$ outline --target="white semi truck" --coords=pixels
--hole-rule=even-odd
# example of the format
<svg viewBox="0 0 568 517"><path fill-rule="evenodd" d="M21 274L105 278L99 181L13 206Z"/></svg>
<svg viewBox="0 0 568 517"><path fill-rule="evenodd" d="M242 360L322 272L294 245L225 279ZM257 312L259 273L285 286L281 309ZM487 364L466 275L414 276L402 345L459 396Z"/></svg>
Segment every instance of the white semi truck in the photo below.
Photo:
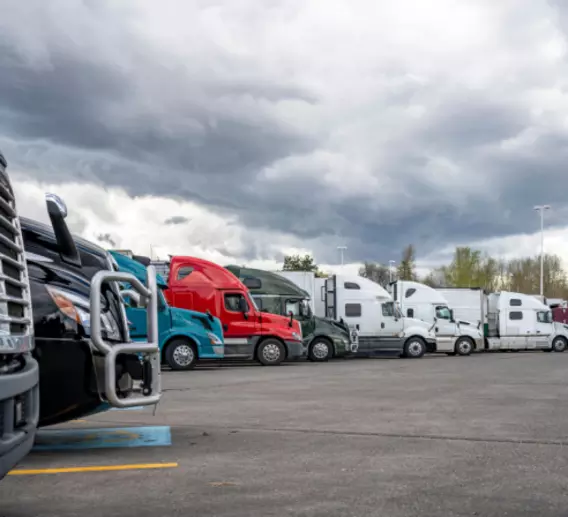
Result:
<svg viewBox="0 0 568 517"><path fill-rule="evenodd" d="M540 350L563 352L568 347L568 325L553 321L552 312L550 308L532 295L510 292L501 292L486 294L481 288L446 288L436 290L448 300L449 307L453 310L455 319L467 319L471 322L479 323L484 330L485 344L485 350L491 351L504 350Z"/></svg>
<svg viewBox="0 0 568 517"><path fill-rule="evenodd" d="M391 296L383 287L368 279L354 275L334 275L326 279L323 291L325 312L322 316L337 319L343 319L351 328L355 328L359 334L359 345L357 355L373 356L383 353L397 353L404 357L417 358L421 357L427 352L434 352L436 348L436 337L433 329L434 325L415 318L404 317L395 305Z"/></svg>
<svg viewBox="0 0 568 517"><path fill-rule="evenodd" d="M434 324L434 329L436 336L436 351L452 355L456 354L465 356L474 351L480 351L484 349L484 340L483 331L479 322L473 323L457 317L452 307L441 293L426 285L418 282L400 280L389 284L389 290L394 300L399 306L403 316L420 319L430 324Z"/></svg>

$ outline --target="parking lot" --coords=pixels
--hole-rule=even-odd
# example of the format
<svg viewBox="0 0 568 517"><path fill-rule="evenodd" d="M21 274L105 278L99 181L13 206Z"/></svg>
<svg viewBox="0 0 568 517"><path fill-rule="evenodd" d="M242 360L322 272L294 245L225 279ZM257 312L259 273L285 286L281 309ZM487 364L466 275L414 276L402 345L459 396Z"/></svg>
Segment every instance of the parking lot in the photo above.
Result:
<svg viewBox="0 0 568 517"><path fill-rule="evenodd" d="M154 416L151 409L108 412L58 427L73 431L60 436L44 429L37 449L0 486L0 516L14 516L138 515L261 516L344 516L463 516L564 516L568 514L568 354L534 353L481 354L467 358L434 356L418 360L384 359L339 360L325 364L299 363L270 368L253 365L201 367L189 373L163 372L164 396Z"/></svg>

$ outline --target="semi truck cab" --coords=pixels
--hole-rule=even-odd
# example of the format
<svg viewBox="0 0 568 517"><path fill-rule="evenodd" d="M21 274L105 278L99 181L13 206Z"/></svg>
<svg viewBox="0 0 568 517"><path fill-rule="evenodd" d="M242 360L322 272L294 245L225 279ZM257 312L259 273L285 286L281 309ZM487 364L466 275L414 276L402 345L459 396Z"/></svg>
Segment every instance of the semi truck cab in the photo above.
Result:
<svg viewBox="0 0 568 517"><path fill-rule="evenodd" d="M157 341L157 288L153 266L147 269L147 287L134 276L117 270L116 264L108 252L93 243L71 235L65 221L67 210L63 201L53 194L47 194L46 201L51 226L25 218L20 219L30 284L35 344L34 354L39 364L41 381L40 390L39 426L52 425L105 410L110 406L119 408L157 404L161 395L160 359ZM119 282L129 282L148 309L147 333L149 340L145 342L132 342L129 335L125 310L118 286Z"/></svg>
<svg viewBox="0 0 568 517"><path fill-rule="evenodd" d="M456 354L464 356L468 355L473 351L484 350L484 337L479 323L475 326L469 322L456 319L453 312L444 296L433 288L418 282L401 280L390 283L389 291L400 308L403 316L418 319L434 325L434 331L436 335L436 351L453 355Z"/></svg>
<svg viewBox="0 0 568 517"><path fill-rule="evenodd" d="M169 306L162 292L169 286L160 275L155 275L158 288L158 337L162 361L175 370L189 370L194 368L198 360L209 359L222 359L224 355L224 349L222 325L219 319L210 314L205 314L193 311ZM122 297L127 303L126 311L131 336L134 341L146 340L146 330L147 310L137 304L126 295ZM111 254L116 261L120 271L131 273L141 281L145 281L146 269L140 262L119 252L110 250ZM124 284L125 292L130 291L130 284Z"/></svg>
<svg viewBox="0 0 568 517"><path fill-rule="evenodd" d="M325 286L325 305L328 317L334 319L342 318L359 332L359 344L357 354L369 356L384 353L396 353L403 357L416 358L422 357L426 352L436 352L436 337L433 329L434 325L417 319L404 317L390 295L384 288L368 279L354 275L335 275L326 279Z"/></svg>
<svg viewBox="0 0 568 517"><path fill-rule="evenodd" d="M284 360L296 360L307 356L307 348L303 341L300 324L293 318L261 312L243 283L232 273L223 267L209 261L193 257L181 256L173 256L169 264L168 279L168 288L165 292L166 297L171 306L203 312L209 312L221 320L223 327L226 359L254 359L265 365L278 365Z"/></svg>
<svg viewBox="0 0 568 517"><path fill-rule="evenodd" d="M533 296L511 292L500 292L487 295L487 307L488 329L487 346L489 350L532 350L539 349L549 351L564 352L568 345L568 326L558 322L554 322L551 309Z"/></svg>

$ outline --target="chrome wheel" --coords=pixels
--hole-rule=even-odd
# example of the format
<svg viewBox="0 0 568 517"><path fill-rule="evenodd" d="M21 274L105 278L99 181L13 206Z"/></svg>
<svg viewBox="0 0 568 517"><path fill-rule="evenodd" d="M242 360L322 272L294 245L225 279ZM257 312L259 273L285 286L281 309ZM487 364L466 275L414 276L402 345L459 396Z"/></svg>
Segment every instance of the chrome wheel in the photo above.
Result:
<svg viewBox="0 0 568 517"><path fill-rule="evenodd" d="M194 360L194 352L191 346L185 344L181 345L178 345L175 349L173 353L173 358L176 363L181 367L186 367L190 365Z"/></svg>
<svg viewBox="0 0 568 517"><path fill-rule="evenodd" d="M421 342L419 341L413 341L408 344L407 351L408 349L408 354L413 357L417 357L421 355L423 352L423 346Z"/></svg>
<svg viewBox="0 0 568 517"><path fill-rule="evenodd" d="M315 359L319 360L323 360L327 358L329 354L329 345L326 343L322 341L318 341L313 345L312 349L312 353Z"/></svg>
<svg viewBox="0 0 568 517"><path fill-rule="evenodd" d="M463 339L458 342L457 348L457 352L461 355L469 355L472 351L472 345L470 341L466 339Z"/></svg>
<svg viewBox="0 0 568 517"><path fill-rule="evenodd" d="M265 360L270 363L278 361L281 353L280 348L277 344L269 343L263 347L262 351L262 355Z"/></svg>
<svg viewBox="0 0 568 517"><path fill-rule="evenodd" d="M565 340L561 338L556 338L553 342L552 349L556 352L563 352L567 349L567 344Z"/></svg>

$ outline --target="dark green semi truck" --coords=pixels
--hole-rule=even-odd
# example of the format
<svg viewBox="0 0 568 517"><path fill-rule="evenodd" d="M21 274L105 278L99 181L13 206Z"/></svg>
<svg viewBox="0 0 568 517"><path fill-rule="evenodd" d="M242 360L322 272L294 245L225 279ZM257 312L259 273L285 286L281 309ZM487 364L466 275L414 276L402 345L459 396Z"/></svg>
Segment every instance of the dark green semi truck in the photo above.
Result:
<svg viewBox="0 0 568 517"><path fill-rule="evenodd" d="M230 265L225 267L239 278L249 290L255 302L261 311L286 316L291 315L301 323L303 340L308 347L308 358L313 361L326 361L333 357L344 357L350 355L356 351L357 343L356 337L351 336L348 326L342 322L314 316L311 310L309 302L309 294L289 280L275 273L251 268L246 268L234 265Z"/></svg>

